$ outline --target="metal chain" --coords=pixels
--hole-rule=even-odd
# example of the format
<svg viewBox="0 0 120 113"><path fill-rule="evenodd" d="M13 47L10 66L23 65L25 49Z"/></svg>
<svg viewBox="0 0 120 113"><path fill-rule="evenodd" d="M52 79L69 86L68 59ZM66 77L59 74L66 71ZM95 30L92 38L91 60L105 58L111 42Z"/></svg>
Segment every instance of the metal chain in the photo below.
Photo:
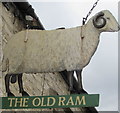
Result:
<svg viewBox="0 0 120 113"><path fill-rule="evenodd" d="M93 6L87 15L85 19L84 17L83 20L82 24L84 25L88 18L92 12L94 8L95 8L99 1L100 0L97 0L94 4Z"/></svg>

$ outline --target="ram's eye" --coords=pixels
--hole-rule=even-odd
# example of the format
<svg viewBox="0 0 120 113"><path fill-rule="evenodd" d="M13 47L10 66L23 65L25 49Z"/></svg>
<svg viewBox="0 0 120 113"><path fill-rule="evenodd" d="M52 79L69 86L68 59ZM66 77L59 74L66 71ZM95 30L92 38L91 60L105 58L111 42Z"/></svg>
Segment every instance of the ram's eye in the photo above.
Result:
<svg viewBox="0 0 120 113"><path fill-rule="evenodd" d="M111 18L107 17L108 20L111 20L109 19Z"/></svg>

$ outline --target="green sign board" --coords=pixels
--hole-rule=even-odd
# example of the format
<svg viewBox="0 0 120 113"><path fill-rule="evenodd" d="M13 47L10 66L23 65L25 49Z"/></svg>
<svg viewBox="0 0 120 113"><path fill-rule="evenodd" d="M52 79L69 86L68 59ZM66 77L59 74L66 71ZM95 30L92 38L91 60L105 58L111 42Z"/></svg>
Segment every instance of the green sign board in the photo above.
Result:
<svg viewBox="0 0 120 113"><path fill-rule="evenodd" d="M1 97L0 100L2 104L1 105L1 109L31 109L48 108L60 108L77 107L97 107L99 104L99 94L94 94L90 95L84 94L77 94L73 95L65 95L49 96L38 96L22 97Z"/></svg>

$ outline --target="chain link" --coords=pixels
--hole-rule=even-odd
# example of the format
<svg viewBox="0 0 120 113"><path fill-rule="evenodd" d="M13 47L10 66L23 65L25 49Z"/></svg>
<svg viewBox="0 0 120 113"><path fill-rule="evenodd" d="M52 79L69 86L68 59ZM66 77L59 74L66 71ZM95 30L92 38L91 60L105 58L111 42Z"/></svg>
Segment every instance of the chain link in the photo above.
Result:
<svg viewBox="0 0 120 113"><path fill-rule="evenodd" d="M93 10L96 6L100 0L97 0L94 4L93 6L85 18L83 18L83 20L82 24L84 25L88 18L92 12Z"/></svg>

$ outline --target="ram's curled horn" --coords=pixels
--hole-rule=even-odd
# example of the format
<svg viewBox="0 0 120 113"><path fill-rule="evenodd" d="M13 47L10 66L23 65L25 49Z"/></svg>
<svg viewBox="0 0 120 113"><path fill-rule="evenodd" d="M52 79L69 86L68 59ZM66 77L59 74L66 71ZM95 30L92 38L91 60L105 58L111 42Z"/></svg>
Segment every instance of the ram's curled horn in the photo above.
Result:
<svg viewBox="0 0 120 113"><path fill-rule="evenodd" d="M93 19L93 24L96 28L100 28L99 29L104 27L106 24L106 19L102 16L104 16L104 13L102 12L98 13Z"/></svg>

